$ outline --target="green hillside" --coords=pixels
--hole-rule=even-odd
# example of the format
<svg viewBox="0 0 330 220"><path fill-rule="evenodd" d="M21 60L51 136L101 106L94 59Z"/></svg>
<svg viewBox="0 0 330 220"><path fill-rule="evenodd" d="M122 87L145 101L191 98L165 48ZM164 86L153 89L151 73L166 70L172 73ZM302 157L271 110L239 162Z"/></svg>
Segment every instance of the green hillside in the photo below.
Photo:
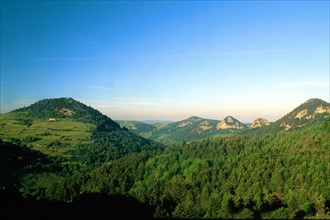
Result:
<svg viewBox="0 0 330 220"><path fill-rule="evenodd" d="M182 121L169 124L153 131L160 131L163 136L153 137L169 143L167 146L148 140L130 132L99 112L71 99L61 98L38 102L34 105L1 115L0 122L0 202L6 206L1 215L8 214L11 218L34 217L41 213L59 218L70 217L95 217L102 213L109 217L120 218L127 215L128 209L141 218L210 218L234 219L249 218L257 219L330 218L330 182L329 175L330 129L328 108L329 104L321 100L313 99L304 103L276 122L264 127L250 129L231 116L222 121L192 117ZM284 122L292 125L289 130L282 126ZM38 104L42 103L42 111L38 114ZM59 108L53 103L61 103ZM228 135L236 132L241 132L235 135ZM205 137L201 140L192 140Z"/></svg>
<svg viewBox="0 0 330 220"><path fill-rule="evenodd" d="M187 119L181 121L175 122L170 123L165 126L161 127L158 129L153 131L150 138L157 141L165 143L175 143L208 137L216 134L216 124L219 122L216 120L204 119L194 116Z"/></svg>
<svg viewBox="0 0 330 220"><path fill-rule="evenodd" d="M278 120L266 127L257 128L246 131L247 134L258 134L262 133L283 132L290 130L295 130L314 125L323 121L330 113L330 103L323 101L324 100L313 98L315 99L310 99L305 102L294 109Z"/></svg>
<svg viewBox="0 0 330 220"><path fill-rule="evenodd" d="M293 130L314 125L324 120L324 117L330 113L330 104L320 99L310 99L302 104L280 119L273 123L269 123L266 119L260 118L254 120L252 124L244 124L232 116L226 116L223 121L218 120L204 119L199 117L193 116L187 119L181 121L157 125L151 125L136 121L119 121L120 125L129 129L133 133L137 134L143 137L167 144L178 143L212 137L215 136L222 136L240 134L261 134L272 133L282 131Z"/></svg>
<svg viewBox="0 0 330 220"><path fill-rule="evenodd" d="M194 140L211 137L217 135L226 135L237 134L241 133L248 127L236 119L230 116L226 117L223 121L209 119L205 119L193 116L189 118L181 121L168 123L169 124L159 124L151 125L136 121L117 121L121 126L128 128L131 132L156 141L168 144L173 143L181 143L185 141L189 141ZM220 124L222 127L217 126ZM234 120L232 121L226 121L228 120Z"/></svg>
<svg viewBox="0 0 330 220"><path fill-rule="evenodd" d="M330 218L329 202L330 198L329 169L329 154L330 128L325 121L317 125L299 130L271 135L217 137L169 147L163 153L149 153L143 152L125 157L107 164L89 173L85 173L65 179L63 183L54 184L46 194L46 198L63 201L68 201L86 192L106 192L110 195L119 194L130 196L156 207L154 213L154 217L167 218L182 218L189 219L196 218L251 219L273 218L277 219L310 218ZM80 182L78 188L70 188L72 183Z"/></svg>
<svg viewBox="0 0 330 220"><path fill-rule="evenodd" d="M48 155L65 157L71 160L73 155L83 152L91 146L98 144L100 148L112 149L111 157L116 158L132 151L139 151L148 145L154 145L150 141L135 135L120 127L116 122L92 108L71 98L59 98L57 99L47 99L39 101L27 107L22 108L9 113L0 115L0 138L6 141L16 139L32 148ZM134 145L131 150L127 145Z"/></svg>
<svg viewBox="0 0 330 220"><path fill-rule="evenodd" d="M123 128L125 127L126 128L133 133L139 135L143 137L148 138L150 137L152 132L156 129L156 127L150 124L145 123L138 121L128 121L119 120L115 121Z"/></svg>
<svg viewBox="0 0 330 220"><path fill-rule="evenodd" d="M55 181L73 173L93 169L98 166L112 160L117 159L133 152L147 151L149 150L162 149L162 145L148 140L131 133L125 129L121 129L118 124L98 111L92 108L70 98L60 98L42 100L30 106L19 109L6 114L0 114L0 140L4 143L10 143L27 148L34 152L39 152L39 154L56 161L56 172L50 172L46 171L35 173L25 172L15 175L15 181L19 182L28 194L35 189L36 184L40 188L44 188L49 184L49 180Z"/></svg>
<svg viewBox="0 0 330 220"><path fill-rule="evenodd" d="M110 129L120 128L118 124L105 115L101 114L100 112L93 108L71 98L58 98L54 99L45 99L37 102L27 107L20 108L12 112L15 113L24 113L28 115L33 117L46 119L53 118L69 118L74 119L81 122L97 124L99 126L103 125Z"/></svg>

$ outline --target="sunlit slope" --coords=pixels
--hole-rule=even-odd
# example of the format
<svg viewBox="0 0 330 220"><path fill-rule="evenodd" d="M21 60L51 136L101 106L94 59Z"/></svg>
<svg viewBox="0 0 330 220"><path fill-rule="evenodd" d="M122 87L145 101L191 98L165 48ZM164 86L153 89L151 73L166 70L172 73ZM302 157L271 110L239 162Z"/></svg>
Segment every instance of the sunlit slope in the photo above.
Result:
<svg viewBox="0 0 330 220"><path fill-rule="evenodd" d="M139 151L143 149L149 149L151 142L143 138L133 134L125 129L121 129L117 123L107 116L101 113L95 109L71 98L57 98L55 99L44 99L24 108L18 109L9 113L0 115L0 138L6 141L17 141L43 153L51 155L57 155L69 157L75 155L76 160L81 160L81 154L84 154L86 160L94 155L103 153L108 159L120 157L132 151ZM89 162L100 160L95 158Z"/></svg>
<svg viewBox="0 0 330 220"><path fill-rule="evenodd" d="M252 133L259 134L264 133L285 132L291 130L295 130L300 129L306 127L312 126L323 121L330 113L330 103L320 99L312 98L303 103L294 109L278 120L268 126L251 129L245 133Z"/></svg>
<svg viewBox="0 0 330 220"><path fill-rule="evenodd" d="M79 144L90 143L94 142L91 139L92 131L96 128L96 124L81 122L71 118L64 118L56 119L56 121L50 121L49 119L37 117L24 112L11 112L11 113L0 115L0 138L5 141L9 141L15 139L21 140L23 143L27 144L34 149L42 152L46 154L56 155L64 153L75 148Z"/></svg>

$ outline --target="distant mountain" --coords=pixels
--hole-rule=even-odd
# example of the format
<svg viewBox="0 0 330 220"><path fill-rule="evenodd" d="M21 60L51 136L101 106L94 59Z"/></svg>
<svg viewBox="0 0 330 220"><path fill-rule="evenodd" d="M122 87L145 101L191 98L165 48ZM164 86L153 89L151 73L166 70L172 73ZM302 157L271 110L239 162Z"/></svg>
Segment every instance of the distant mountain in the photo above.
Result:
<svg viewBox="0 0 330 220"><path fill-rule="evenodd" d="M227 116L224 120L218 123L216 127L217 130L226 129L242 129L247 128L247 126L241 122L239 121L235 118L231 116Z"/></svg>
<svg viewBox="0 0 330 220"><path fill-rule="evenodd" d="M330 110L330 104L320 99L310 99L274 123L270 123L267 119L261 118L257 118L250 124L244 124L232 116L227 116L223 121L217 120L205 119L195 116L189 118L181 121L170 123L166 125L162 124L157 124L150 126L141 122L135 122L129 121L124 126L134 133L153 140L165 143L177 143L210 137L218 135L243 134L255 134L284 131L291 129L295 129L306 126L310 126L323 120L326 114L329 114Z"/></svg>
<svg viewBox="0 0 330 220"><path fill-rule="evenodd" d="M145 123L138 121L132 121L118 120L116 121L123 129L124 127L126 128L131 132L135 134L139 135L143 137L148 138L150 137L152 132L156 129L156 127L150 124Z"/></svg>
<svg viewBox="0 0 330 220"><path fill-rule="evenodd" d="M306 126L317 123L318 122L324 119L325 115L329 114L330 112L330 104L320 99L314 98L308 100L290 112L280 119L274 123L274 126L276 126L282 129L282 130L286 130L293 129Z"/></svg>
<svg viewBox="0 0 330 220"><path fill-rule="evenodd" d="M256 128L261 127L269 126L270 124L268 120L263 118L257 118L259 119L255 119L252 123L250 127L252 128Z"/></svg>
<svg viewBox="0 0 330 220"><path fill-rule="evenodd" d="M215 124L219 121L213 120L204 119L194 116L187 119L181 121L175 122L170 123L154 131L150 137L151 139L162 142L168 143L179 142L196 139L204 137L205 133L209 133L211 128L215 128Z"/></svg>
<svg viewBox="0 0 330 220"><path fill-rule="evenodd" d="M173 122L161 127L154 130L151 135L150 138L156 141L167 143L175 143L210 137L217 135L225 135L237 133L241 133L241 131L234 126L224 129L220 129L217 127L222 121L210 119L204 119L196 116L192 116L187 119L177 122ZM241 123L236 120L234 124L238 123L238 127L244 127ZM229 125L231 118L227 118Z"/></svg>
<svg viewBox="0 0 330 220"><path fill-rule="evenodd" d="M330 104L320 99L314 98L308 100L294 109L290 112L275 122L270 124L269 126L263 127L257 127L246 133L258 133L258 134L270 132L276 132L292 130L314 125L314 124L322 122L326 116L330 114Z"/></svg>

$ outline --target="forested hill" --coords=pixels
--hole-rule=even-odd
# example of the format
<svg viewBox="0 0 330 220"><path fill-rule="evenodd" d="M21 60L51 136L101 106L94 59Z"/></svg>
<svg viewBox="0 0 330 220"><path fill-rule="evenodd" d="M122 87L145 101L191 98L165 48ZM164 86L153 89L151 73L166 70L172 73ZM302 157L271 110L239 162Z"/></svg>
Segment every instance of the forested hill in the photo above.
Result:
<svg viewBox="0 0 330 220"><path fill-rule="evenodd" d="M125 128L124 127L128 129L129 131L133 133L141 136L147 138L149 138L152 132L153 131L157 128L153 125L138 121L132 121L126 120L128 121L122 120L118 120L116 121L121 127Z"/></svg>
<svg viewBox="0 0 330 220"><path fill-rule="evenodd" d="M139 152L143 150L150 150L162 148L162 145L136 135L130 132L126 129L121 129L117 123L107 116L95 109L77 101L71 98L57 98L55 99L45 99L37 102L27 107L21 108L5 114L0 114L0 139L7 141L13 141L17 143L26 144L32 149L39 151L47 155L59 157L66 163L76 162L75 167L85 167L96 166L110 160L119 158L131 152Z"/></svg>
<svg viewBox="0 0 330 220"><path fill-rule="evenodd" d="M134 121L119 121L120 125L126 127L132 132L141 136L160 142L168 144L178 143L216 136L220 136L240 134L267 134L298 129L314 125L324 120L324 117L330 113L330 104L320 99L309 99L309 100L297 107L277 121L273 123L269 123L265 118L258 118L253 121L251 125L245 124L231 116L226 116L223 121L218 120L206 119L195 116L190 117L182 121L172 122L158 127L149 125L142 122Z"/></svg>
<svg viewBox="0 0 330 220"><path fill-rule="evenodd" d="M270 135L246 136L241 135L211 138L166 148L164 152L143 152L131 155L109 163L89 173L83 173L71 177L50 187L45 196L51 200L70 201L87 192L106 192L110 195L120 194L134 197L140 201L156 207L154 216L164 218L168 217L183 218L207 218L242 219L251 218L255 219L266 218L284 219L303 218L329 218L330 191L329 162L330 125L325 121L317 125L298 130Z"/></svg>
<svg viewBox="0 0 330 220"><path fill-rule="evenodd" d="M202 140L164 146L119 128L117 124L97 111L71 99L57 99L43 100L35 105L20 109L0 116L0 202L5 203L5 211L9 211L11 215L23 215L27 212L32 212L32 216L38 215L38 210L46 208L44 204L50 204L43 214L56 213L62 220L65 210L81 213L89 213L93 216L101 210L105 213L109 210L109 216L121 216L131 210L130 205L143 208L146 212L135 210L141 218L153 216L163 218L296 218L330 218L330 182L329 171L330 131L329 104L318 100L311 100L298 107L274 124L289 123L296 126L286 130L282 127L278 132L260 132L255 135L242 134L207 138ZM175 126L186 128L195 123L204 131L211 130L205 128L216 126L219 122L193 117L179 123ZM88 115L91 111L95 116Z"/></svg>
<svg viewBox="0 0 330 220"><path fill-rule="evenodd" d="M256 134L278 132L299 129L317 124L325 120L325 119L330 113L330 103L324 101L316 98L312 98L303 103L281 118L275 122L270 124L269 126L252 129L247 131L246 134L252 133Z"/></svg>
<svg viewBox="0 0 330 220"><path fill-rule="evenodd" d="M109 129L113 128L114 129L119 129L120 127L115 121L111 120L108 116L104 115L97 110L93 108L71 98L55 98L53 99L44 99L37 102L29 106L18 109L12 112L23 112L27 114L35 117L48 119L49 118L70 118L78 120L83 122L96 124L97 125L103 126Z"/></svg>

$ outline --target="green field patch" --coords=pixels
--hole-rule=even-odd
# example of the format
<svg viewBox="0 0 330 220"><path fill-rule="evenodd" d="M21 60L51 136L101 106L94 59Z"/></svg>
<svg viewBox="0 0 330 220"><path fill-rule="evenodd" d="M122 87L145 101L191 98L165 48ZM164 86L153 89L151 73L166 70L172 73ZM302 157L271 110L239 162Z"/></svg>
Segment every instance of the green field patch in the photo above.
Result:
<svg viewBox="0 0 330 220"><path fill-rule="evenodd" d="M61 118L55 121L49 121L49 119L38 118L34 118L23 113L9 113L0 115L0 139L7 140L14 138L18 139L32 148L32 149L40 151L43 153L55 156L62 156L68 152L75 149L78 144L89 144L93 142L91 139L91 132L95 129L95 125L89 123L85 123L72 119Z"/></svg>

